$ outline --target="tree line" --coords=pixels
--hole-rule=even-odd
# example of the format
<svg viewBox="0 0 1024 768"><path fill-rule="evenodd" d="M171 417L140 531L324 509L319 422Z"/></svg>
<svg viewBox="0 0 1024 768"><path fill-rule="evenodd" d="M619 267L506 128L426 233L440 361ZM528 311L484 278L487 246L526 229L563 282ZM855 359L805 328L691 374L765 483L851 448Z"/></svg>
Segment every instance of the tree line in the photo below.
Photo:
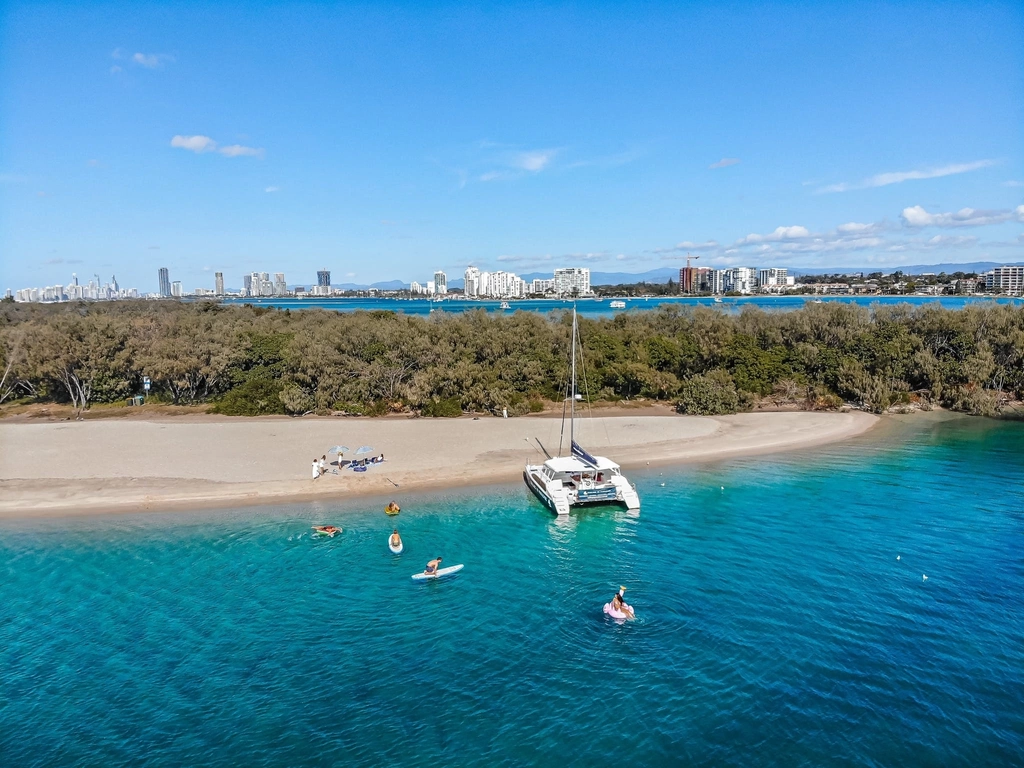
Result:
<svg viewBox="0 0 1024 768"><path fill-rule="evenodd" d="M152 381L151 399L176 404L207 404L216 412L238 415L328 413L374 415L411 410L434 416L507 410L511 416L540 410L564 397L571 323L569 313L438 313L422 317L384 311L338 313L315 309L292 311L213 303L125 301L52 305L0 303L0 401L71 403L79 413L94 404L123 401L142 392L143 376ZM712 308L664 305L653 311L623 313L607 319L580 318L585 384L592 400L607 401L646 399L672 403L682 413L719 414L749 409L767 401L813 409L833 409L847 403L878 413L903 403L935 404L974 414L994 415L1008 402L1024 399L1024 307L984 303L949 311L936 304L864 307L829 301L782 313L749 307L734 315Z"/></svg>

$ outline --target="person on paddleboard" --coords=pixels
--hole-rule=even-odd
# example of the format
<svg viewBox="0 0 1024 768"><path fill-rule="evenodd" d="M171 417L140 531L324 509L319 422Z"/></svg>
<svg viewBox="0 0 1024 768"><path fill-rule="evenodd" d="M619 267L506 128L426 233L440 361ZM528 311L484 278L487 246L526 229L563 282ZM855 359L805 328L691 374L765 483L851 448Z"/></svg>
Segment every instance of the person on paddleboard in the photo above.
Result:
<svg viewBox="0 0 1024 768"><path fill-rule="evenodd" d="M395 548L400 547L402 543L398 530L394 529L392 534L390 538L390 545Z"/></svg>
<svg viewBox="0 0 1024 768"><path fill-rule="evenodd" d="M432 575L436 573L439 568L443 558L439 556L439 557L428 562L423 573L427 575Z"/></svg>

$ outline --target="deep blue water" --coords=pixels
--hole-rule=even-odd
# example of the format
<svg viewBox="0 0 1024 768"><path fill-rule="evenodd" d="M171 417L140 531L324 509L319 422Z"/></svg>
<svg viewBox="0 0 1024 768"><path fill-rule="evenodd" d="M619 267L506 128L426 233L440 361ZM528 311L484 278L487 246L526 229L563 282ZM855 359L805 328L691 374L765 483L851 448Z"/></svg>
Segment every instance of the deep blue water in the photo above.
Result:
<svg viewBox="0 0 1024 768"><path fill-rule="evenodd" d="M427 315L432 311L455 313L481 309L491 312L509 312L519 310L543 313L572 309L574 301L547 299L511 301L509 310L501 310L499 301L481 301L449 300L441 302L432 302L426 299L350 298L266 298L262 299L224 299L224 303L295 309L319 308L342 312L386 310L415 315ZM665 303L687 307L705 306L731 313L739 312L744 306L756 306L766 310L784 311L801 308L815 296L754 296L745 298L727 297L717 304L711 297L663 297L647 299L620 299L626 303L625 309L610 309L610 300L599 301L585 299L575 302L579 314L590 317L610 317L621 312L652 310ZM916 305L936 303L948 309L958 309L981 302L1013 303L1020 300L1003 297L997 299L982 297L954 296L931 297L913 296L881 296L859 297L832 296L821 298L826 302L841 302L865 306L907 303Z"/></svg>
<svg viewBox="0 0 1024 768"><path fill-rule="evenodd" d="M1020 765L1024 755L1024 427L973 418L941 422L918 417L855 441L793 456L739 460L635 475L645 507L638 518L604 506L557 521L519 485L432 496L403 496L401 516L387 519L379 502L0 523L0 766L127 765L611 765ZM466 569L444 581L419 585L408 577L437 553ZM619 625L605 618L600 607L622 583L640 621ZM339 522L346 530L332 541L309 538L311 523ZM406 552L391 556L385 540L394 521L405 536Z"/></svg>

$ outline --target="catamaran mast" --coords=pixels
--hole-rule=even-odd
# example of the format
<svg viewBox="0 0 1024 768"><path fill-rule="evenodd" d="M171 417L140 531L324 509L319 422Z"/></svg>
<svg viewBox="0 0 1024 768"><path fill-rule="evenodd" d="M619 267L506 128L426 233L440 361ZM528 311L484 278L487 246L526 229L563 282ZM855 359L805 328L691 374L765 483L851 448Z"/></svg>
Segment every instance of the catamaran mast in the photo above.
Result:
<svg viewBox="0 0 1024 768"><path fill-rule="evenodd" d="M571 456L574 443L574 416L576 396L576 354L577 332L577 318L576 309L574 305L573 315L572 336L571 344L572 348L571 360L572 374L571 393L570 416L570 454Z"/></svg>

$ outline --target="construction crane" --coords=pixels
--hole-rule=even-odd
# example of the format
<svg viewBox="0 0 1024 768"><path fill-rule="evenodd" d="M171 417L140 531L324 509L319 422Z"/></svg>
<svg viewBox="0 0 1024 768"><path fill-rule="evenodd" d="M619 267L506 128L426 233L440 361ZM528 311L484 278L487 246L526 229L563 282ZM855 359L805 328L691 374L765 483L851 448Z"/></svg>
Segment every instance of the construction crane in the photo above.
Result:
<svg viewBox="0 0 1024 768"><path fill-rule="evenodd" d="M691 256L688 251L687 256L687 269L690 269L691 264L690 266L691 259L696 260L697 260L701 257L699 255L695 256Z"/></svg>

